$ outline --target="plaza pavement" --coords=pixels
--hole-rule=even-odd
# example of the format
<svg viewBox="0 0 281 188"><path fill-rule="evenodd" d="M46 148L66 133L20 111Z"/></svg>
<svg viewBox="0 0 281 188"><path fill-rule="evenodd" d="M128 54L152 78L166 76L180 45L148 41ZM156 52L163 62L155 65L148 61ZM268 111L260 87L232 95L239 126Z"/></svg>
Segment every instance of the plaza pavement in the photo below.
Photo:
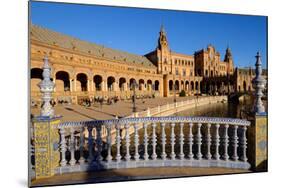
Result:
<svg viewBox="0 0 281 188"><path fill-rule="evenodd" d="M101 105L97 103L94 104L90 107L86 107L79 105L63 105L59 104L54 107L55 115L62 115L62 122L69 121L79 121L98 120L102 120L116 118L117 115L119 118L127 116L132 114L132 100L127 100L125 101L118 101L117 103L109 105L105 104ZM141 111L145 110L149 107L150 108L169 103L173 103L174 99L173 97L166 97L168 98L158 97L160 98L142 99L137 99L136 101L137 111ZM40 114L40 108L38 107L36 108L31 108L31 113L34 117ZM195 98L194 96L189 96L187 97L177 97L176 100L179 101L183 101Z"/></svg>
<svg viewBox="0 0 281 188"><path fill-rule="evenodd" d="M153 179L165 178L178 177L184 177L197 176L227 174L248 173L252 171L246 170L237 169L217 168L206 168L176 167L160 167L158 168L141 168L121 169L111 170L96 172L88 172L71 173L59 175L54 176L49 178L36 180L32 181L32 186L45 185L54 185L87 183L99 183L103 182L126 181L130 180Z"/></svg>

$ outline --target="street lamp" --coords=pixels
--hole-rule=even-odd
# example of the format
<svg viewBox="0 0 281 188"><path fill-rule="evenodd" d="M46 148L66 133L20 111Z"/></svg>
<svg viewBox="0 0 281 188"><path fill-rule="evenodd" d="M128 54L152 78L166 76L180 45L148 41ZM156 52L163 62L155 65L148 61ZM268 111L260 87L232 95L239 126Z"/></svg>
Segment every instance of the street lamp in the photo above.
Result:
<svg viewBox="0 0 281 188"><path fill-rule="evenodd" d="M135 80L134 80L132 85L133 87L133 95L132 99L133 105L133 109L132 110L134 114L136 111L136 90L137 84Z"/></svg>

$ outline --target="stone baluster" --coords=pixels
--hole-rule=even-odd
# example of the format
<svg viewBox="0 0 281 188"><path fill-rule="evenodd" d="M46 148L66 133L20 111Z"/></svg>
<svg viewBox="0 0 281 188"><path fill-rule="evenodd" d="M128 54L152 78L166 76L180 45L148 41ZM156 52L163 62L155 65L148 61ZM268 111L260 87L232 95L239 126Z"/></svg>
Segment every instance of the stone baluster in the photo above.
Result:
<svg viewBox="0 0 281 188"><path fill-rule="evenodd" d="M125 159L126 161L130 161L131 157L130 152L129 148L130 150L130 134L129 130L130 124L126 123L128 124L125 124L126 136L125 134L126 148L126 154Z"/></svg>
<svg viewBox="0 0 281 188"><path fill-rule="evenodd" d="M171 123L171 159L174 160L175 160L176 155L175 154L174 148L175 144L175 135L174 131L175 123Z"/></svg>
<svg viewBox="0 0 281 188"><path fill-rule="evenodd" d="M81 127L80 134L80 147L79 148L80 152L80 156L79 163L82 164L85 162L84 153L84 127Z"/></svg>
<svg viewBox="0 0 281 188"><path fill-rule="evenodd" d="M120 130L120 126L118 123L116 126L116 145L117 149L116 158L117 162L120 162L121 160L120 148L121 144Z"/></svg>
<svg viewBox="0 0 281 188"><path fill-rule="evenodd" d="M145 161L147 161L149 156L148 153L148 144L149 140L147 132L147 128L148 124L146 123L143 124L144 132L144 156L143 156Z"/></svg>
<svg viewBox="0 0 281 188"><path fill-rule="evenodd" d="M71 158L69 162L70 165L73 166L74 166L76 162L75 157L75 149L74 134L74 130L72 126L70 129L70 142L69 149L70 147Z"/></svg>
<svg viewBox="0 0 281 188"><path fill-rule="evenodd" d="M215 151L214 156L215 160L219 160L220 158L219 149L220 139L219 132L220 124L216 124L215 127L216 127L214 141L215 147Z"/></svg>
<svg viewBox="0 0 281 188"><path fill-rule="evenodd" d="M102 135L101 131L102 129L102 125L98 125L96 128L96 138L97 152L97 156L96 160L99 161L103 160L102 159L101 153L102 151Z"/></svg>
<svg viewBox="0 0 281 188"><path fill-rule="evenodd" d="M161 156L162 160L166 160L166 157L167 155L165 151L166 139L165 127L165 123L161 123L162 133L162 137L161 135L162 141L161 139L162 143L162 152Z"/></svg>
<svg viewBox="0 0 281 188"><path fill-rule="evenodd" d="M201 148L202 142L201 127L202 125L203 124L199 123L197 125L197 133L196 137L197 145L197 154L196 156L198 160L201 160L202 158Z"/></svg>
<svg viewBox="0 0 281 188"><path fill-rule="evenodd" d="M61 159L60 164L62 167L66 166L67 162L65 157L66 147L67 147L66 145L65 134L65 130L64 128L60 128L60 136L61 138L60 145Z"/></svg>
<svg viewBox="0 0 281 188"><path fill-rule="evenodd" d="M239 126L235 125L233 130L233 132L234 130L232 143L233 147L233 152L232 159L235 161L239 160L238 159L237 151L238 147L238 138L237 133L238 127Z"/></svg>
<svg viewBox="0 0 281 188"><path fill-rule="evenodd" d="M227 124L225 124L224 129L224 134L223 138L224 142L224 153L223 157L225 161L226 159L226 162L229 158L228 151L228 145L229 141L228 130L229 125Z"/></svg>
<svg viewBox="0 0 281 188"><path fill-rule="evenodd" d="M206 159L210 160L212 156L211 153L211 143L212 139L211 141L211 135L210 131L211 125L209 122L207 125L207 137L206 138L207 146Z"/></svg>
<svg viewBox="0 0 281 188"><path fill-rule="evenodd" d="M111 125L107 125L107 162L111 162L112 160L111 149L112 145L111 140Z"/></svg>
<svg viewBox="0 0 281 188"><path fill-rule="evenodd" d="M242 153L241 160L245 162L248 160L247 155L247 139L246 134L247 128L248 127L244 126L242 128L242 136L241 141Z"/></svg>
<svg viewBox="0 0 281 188"><path fill-rule="evenodd" d="M87 158L88 163L91 163L93 159L93 137L92 132L93 128L89 126L88 129L88 149L89 153L88 160Z"/></svg>
<svg viewBox="0 0 281 188"><path fill-rule="evenodd" d="M180 152L179 156L182 161L184 158L183 146L184 144L184 137L183 128L184 124L182 121L180 124Z"/></svg>
<svg viewBox="0 0 281 188"><path fill-rule="evenodd" d="M138 124L136 122L134 125L134 135L135 149L135 153L134 158L137 162L139 160L139 156L140 157L138 152L139 142L138 128Z"/></svg>
<svg viewBox="0 0 281 188"><path fill-rule="evenodd" d="M188 158L192 160L194 155L193 154L192 150L193 142L193 135L192 131L193 123L189 123L189 130L188 139L188 143L189 149Z"/></svg>
<svg viewBox="0 0 281 188"><path fill-rule="evenodd" d="M152 144L153 148L152 159L155 160L157 159L156 148L157 143L156 128L157 124L155 123L153 123L152 126L153 130L152 137Z"/></svg>

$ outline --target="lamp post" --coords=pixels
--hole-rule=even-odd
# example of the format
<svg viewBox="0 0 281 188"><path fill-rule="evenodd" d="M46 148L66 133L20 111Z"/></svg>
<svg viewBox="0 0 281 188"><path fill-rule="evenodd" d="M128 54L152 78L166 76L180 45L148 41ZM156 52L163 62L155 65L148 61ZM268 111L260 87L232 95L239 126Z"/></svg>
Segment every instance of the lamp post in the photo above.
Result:
<svg viewBox="0 0 281 188"><path fill-rule="evenodd" d="M132 110L134 114L136 111L136 90L137 84L135 80L134 80L132 85L133 87L133 95L132 99L133 105L133 109Z"/></svg>

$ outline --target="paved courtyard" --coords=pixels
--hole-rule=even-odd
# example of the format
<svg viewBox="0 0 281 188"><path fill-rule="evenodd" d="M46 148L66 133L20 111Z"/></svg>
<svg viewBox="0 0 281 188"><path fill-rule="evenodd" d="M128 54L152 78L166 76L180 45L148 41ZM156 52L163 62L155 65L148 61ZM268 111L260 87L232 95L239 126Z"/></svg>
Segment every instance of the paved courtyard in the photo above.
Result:
<svg viewBox="0 0 281 188"><path fill-rule="evenodd" d="M177 167L162 167L158 168L140 168L124 169L112 170L97 172L88 172L71 173L67 174L59 175L49 178L40 180L36 180L32 182L32 186L41 185L50 185L55 184L59 185L67 183L67 184L82 183L98 183L102 182L123 181L133 180L150 179L164 178L179 177L185 177L196 176L209 175L228 174L243 173L247 173L251 171L247 170L236 169L218 168L193 168L187 167L183 168Z"/></svg>
<svg viewBox="0 0 281 188"><path fill-rule="evenodd" d="M101 105L97 103L93 104L91 107L87 107L79 105L56 105L54 109L56 115L62 115L62 121L85 121L94 119L95 120L111 119L117 117L121 118L132 114L132 103L131 99L126 101L118 101L117 103L109 105L105 104ZM164 105L168 103L173 103L174 99L172 96L167 98L163 98L141 99L136 100L137 111L141 111L145 110L149 107L150 108L155 107L159 105ZM31 108L31 114L36 116L40 114L40 108L39 107L35 108ZM177 97L176 100L181 101L191 99L196 97L192 96L189 96L187 97Z"/></svg>

